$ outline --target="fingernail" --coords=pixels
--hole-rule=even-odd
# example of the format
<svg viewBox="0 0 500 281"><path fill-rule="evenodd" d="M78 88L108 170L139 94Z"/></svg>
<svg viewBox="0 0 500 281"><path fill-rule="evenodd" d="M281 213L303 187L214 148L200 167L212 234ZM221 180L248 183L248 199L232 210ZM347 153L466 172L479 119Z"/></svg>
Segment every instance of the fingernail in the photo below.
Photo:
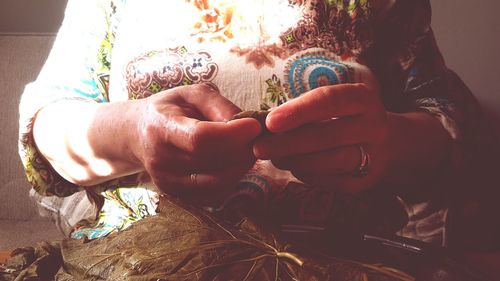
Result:
<svg viewBox="0 0 500 281"><path fill-rule="evenodd" d="M268 115L265 123L268 130L272 132L276 132L280 131L281 127L280 124L282 123L282 119L285 118L284 114L280 112L277 112L271 111Z"/></svg>
<svg viewBox="0 0 500 281"><path fill-rule="evenodd" d="M265 151L262 146L258 143L255 143L253 146L253 150L254 156L258 159L264 160L268 160L268 157L266 157Z"/></svg>

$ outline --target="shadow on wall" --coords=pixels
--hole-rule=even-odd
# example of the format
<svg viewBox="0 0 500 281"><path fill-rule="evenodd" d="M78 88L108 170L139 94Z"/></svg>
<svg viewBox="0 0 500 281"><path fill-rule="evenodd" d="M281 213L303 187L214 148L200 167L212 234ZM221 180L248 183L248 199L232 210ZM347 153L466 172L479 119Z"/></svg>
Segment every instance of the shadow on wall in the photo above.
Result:
<svg viewBox="0 0 500 281"><path fill-rule="evenodd" d="M433 28L439 45L449 68L457 72L479 100L484 110L490 118L491 125L500 138L500 20L498 13L500 9L500 2L493 0L435 0L431 2L433 10Z"/></svg>
<svg viewBox="0 0 500 281"><path fill-rule="evenodd" d="M30 34L34 33L39 34L56 33L62 21L67 0L45 0L41 1L25 0L5 0L0 2L0 34L4 33L26 33Z"/></svg>
<svg viewBox="0 0 500 281"><path fill-rule="evenodd" d="M2 158L0 165L0 220L24 220L37 218L37 214L34 204L30 201L28 194L30 187L25 177L17 149L19 115L18 110L20 97L25 85L35 79L47 57L54 40L54 36L12 36L0 35L0 53L2 58L0 62L0 72L2 76L0 80L0 88L2 99L0 106L0 112L2 112L2 121L0 125L0 154Z"/></svg>

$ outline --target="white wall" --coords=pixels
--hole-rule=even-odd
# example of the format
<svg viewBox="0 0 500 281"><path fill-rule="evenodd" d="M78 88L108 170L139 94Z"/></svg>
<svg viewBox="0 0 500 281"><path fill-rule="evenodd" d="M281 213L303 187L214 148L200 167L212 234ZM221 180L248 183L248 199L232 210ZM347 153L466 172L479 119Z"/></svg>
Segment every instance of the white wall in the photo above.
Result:
<svg viewBox="0 0 500 281"><path fill-rule="evenodd" d="M498 14L500 10L500 1L494 0L431 0L433 11L433 26L438 43L449 67L458 73L480 101L485 111L491 118L492 125L496 130L498 136L500 136L500 18Z"/></svg>
<svg viewBox="0 0 500 281"><path fill-rule="evenodd" d="M63 15L67 0L0 0L0 33L55 33L59 28ZM83 2L87 0L79 0Z"/></svg>

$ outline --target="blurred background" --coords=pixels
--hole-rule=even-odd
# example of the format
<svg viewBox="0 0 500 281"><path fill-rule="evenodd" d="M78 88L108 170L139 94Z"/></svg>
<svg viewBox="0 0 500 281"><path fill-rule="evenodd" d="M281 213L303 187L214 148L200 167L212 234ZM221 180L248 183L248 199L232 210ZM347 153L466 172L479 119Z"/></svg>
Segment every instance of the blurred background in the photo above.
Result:
<svg viewBox="0 0 500 281"><path fill-rule="evenodd" d="M0 250L26 245L44 239L52 240L60 236L52 225L47 221L38 217L35 208L28 199L29 187L26 182L17 152L18 116L18 103L25 84L35 79L48 54L55 35L62 20L66 0L0 0L0 94L2 98L0 105L1 118L0 129L0 154L3 158L0 162ZM500 137L500 18L497 14L500 10L500 1L488 0L431 0L433 9L433 27L442 52L449 67L457 72L476 95L489 117L491 125Z"/></svg>

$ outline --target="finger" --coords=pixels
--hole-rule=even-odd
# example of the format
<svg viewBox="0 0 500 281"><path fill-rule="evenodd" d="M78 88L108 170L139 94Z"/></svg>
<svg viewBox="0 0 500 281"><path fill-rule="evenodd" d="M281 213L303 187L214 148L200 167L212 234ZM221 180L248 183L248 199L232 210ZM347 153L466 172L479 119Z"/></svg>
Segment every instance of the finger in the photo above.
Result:
<svg viewBox="0 0 500 281"><path fill-rule="evenodd" d="M256 159L252 151L252 145L250 144L245 147L234 150L227 150L223 153L215 152L211 155L207 156L194 155L174 148L169 150L168 156L163 157L163 162L158 165L159 169L167 170L176 175L185 175L187 171L201 171L210 173L211 172L225 169L232 166L251 166L255 163Z"/></svg>
<svg viewBox="0 0 500 281"><path fill-rule="evenodd" d="M367 120L366 116L354 116L320 122L312 123L282 134L275 135L268 135L260 137L255 141L254 148L254 154L259 159L273 159L296 155L312 153L355 144L372 142L378 140L386 135L385 127L379 124L384 121L375 118Z"/></svg>
<svg viewBox="0 0 500 281"><path fill-rule="evenodd" d="M303 95L282 105L271 111L266 120L266 125L269 130L274 133L284 132L301 126L308 123L334 118L357 115L382 108L375 91L369 88L364 84L341 84L339 85L327 86L314 89Z"/></svg>
<svg viewBox="0 0 500 281"><path fill-rule="evenodd" d="M216 152L225 153L244 147L251 142L260 134L261 130L260 124L256 120L249 118L240 119L227 122L213 122L201 121L185 117L174 117L175 120L166 125L171 127L168 136L170 143L182 150L190 153L204 155Z"/></svg>
<svg viewBox="0 0 500 281"><path fill-rule="evenodd" d="M160 189L168 193L178 195L199 193L208 192L224 192L223 189L234 186L241 177L250 169L252 165L244 164L239 165L233 165L221 170L210 172L200 172L194 171L188 174L180 175L176 175L168 173L164 173L157 175L155 183Z"/></svg>
<svg viewBox="0 0 500 281"><path fill-rule="evenodd" d="M203 167L205 171L212 171L217 169L217 167L227 167L233 165L239 165L243 164L251 166L256 162L256 158L253 153L253 146L250 142L246 147L240 147L233 149L224 149L220 151L215 151L207 158L205 160L206 165Z"/></svg>
<svg viewBox="0 0 500 281"><path fill-rule="evenodd" d="M212 121L225 122L231 119L232 116L242 111L241 109L219 93L218 89L214 84L208 83L199 84L185 87L181 90L185 91L181 95L186 102L194 106L207 120Z"/></svg>
<svg viewBox="0 0 500 281"><path fill-rule="evenodd" d="M327 175L350 174L361 164L361 153L359 147L355 145L353 146L349 146L313 153L275 159L272 159L272 163L277 167L284 170L288 170L303 175Z"/></svg>

